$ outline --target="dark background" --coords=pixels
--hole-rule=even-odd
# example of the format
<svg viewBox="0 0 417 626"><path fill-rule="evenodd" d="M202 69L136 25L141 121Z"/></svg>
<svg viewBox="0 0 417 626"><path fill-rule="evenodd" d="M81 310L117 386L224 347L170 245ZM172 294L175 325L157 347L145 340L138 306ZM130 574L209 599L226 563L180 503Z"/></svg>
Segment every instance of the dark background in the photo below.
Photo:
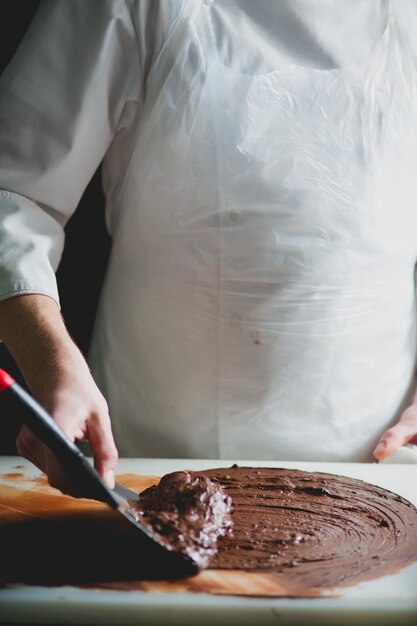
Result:
<svg viewBox="0 0 417 626"><path fill-rule="evenodd" d="M88 350L97 302L108 257L110 242L104 223L104 201L100 181L100 170L98 170L86 190L75 213L68 223L66 229L66 241L63 256L57 274L62 311L68 330L84 354ZM39 4L39 0L3 0L0 4L0 74L10 61L33 17ZM19 427L17 416L4 414L0 407L0 454L17 454L14 443ZM10 372L20 383L24 385L18 369L7 349L1 343L0 348L0 367Z"/></svg>

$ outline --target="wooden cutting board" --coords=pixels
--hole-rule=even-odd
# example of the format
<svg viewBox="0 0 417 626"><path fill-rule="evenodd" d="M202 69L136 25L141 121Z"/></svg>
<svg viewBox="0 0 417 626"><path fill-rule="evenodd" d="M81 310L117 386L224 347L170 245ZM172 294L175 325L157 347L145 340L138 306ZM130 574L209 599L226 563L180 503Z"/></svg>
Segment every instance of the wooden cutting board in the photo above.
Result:
<svg viewBox="0 0 417 626"><path fill-rule="evenodd" d="M8 590L13 583L25 583L19 589L21 595L34 585L50 589L64 584L86 592L141 592L132 597L143 598L145 594L152 598L171 596L173 600L187 594L195 599L206 597L242 596L285 600L299 606L310 605L309 611L318 612L328 601L334 609L365 605L375 615L383 610L384 615L392 614L417 617L417 564L408 567L396 574L343 589L330 589L323 594L311 589L312 600L295 600L297 592L279 575L236 571L206 570L197 576L178 581L141 579L134 527L128 524L122 516L100 503L88 500L77 500L61 494L47 485L45 478L21 459L11 458L0 463L0 530L1 544L0 575ZM310 471L322 471L343 474L369 481L396 492L417 504L417 466L384 466L357 464L301 463L273 463L245 461L241 464L276 467L293 467ZM202 469L230 466L234 461L146 460L125 459L118 464L121 470L117 481L138 492L157 482L164 473L180 469Z"/></svg>
<svg viewBox="0 0 417 626"><path fill-rule="evenodd" d="M104 504L92 500L71 498L50 487L42 474L28 479L24 466L18 463L12 470L1 475L2 484L0 492L0 552L1 556L0 575L4 583L20 583L46 585L68 584L91 588L173 592L185 591L256 596L297 596L297 592L279 575L238 571L207 570L195 576L181 580L148 580L146 566L144 573L140 566L141 554L137 547L136 530L124 518ZM118 474L117 481L138 493L144 489L159 482L159 476L147 476L130 473ZM312 589L307 594L315 598L321 591Z"/></svg>

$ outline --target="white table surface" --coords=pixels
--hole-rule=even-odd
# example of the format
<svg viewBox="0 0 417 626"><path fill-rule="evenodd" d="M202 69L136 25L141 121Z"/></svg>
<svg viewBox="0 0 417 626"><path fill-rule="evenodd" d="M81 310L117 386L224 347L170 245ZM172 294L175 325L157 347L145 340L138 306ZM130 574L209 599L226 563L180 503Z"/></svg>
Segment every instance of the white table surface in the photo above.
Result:
<svg viewBox="0 0 417 626"><path fill-rule="evenodd" d="M77 624L122 626L127 625L217 625L228 624L259 626L265 624L318 625L371 624L399 626L404 624L417 626L417 561L398 573L338 590L341 597L310 599L263 598L249 598L203 594L102 590L89 590L66 586L50 588L17 585L0 590L0 624ZM355 464L344 463L240 461L236 460L120 459L117 473L135 473L143 475L161 475L168 472L183 469L196 470L229 466L236 462L240 465L272 467L289 467L310 471L324 471L361 479L398 493L417 505L417 465ZM28 463L17 457L0 457L0 486L8 483L1 475L11 471L15 465L24 465L24 471L28 478L38 475L38 470Z"/></svg>

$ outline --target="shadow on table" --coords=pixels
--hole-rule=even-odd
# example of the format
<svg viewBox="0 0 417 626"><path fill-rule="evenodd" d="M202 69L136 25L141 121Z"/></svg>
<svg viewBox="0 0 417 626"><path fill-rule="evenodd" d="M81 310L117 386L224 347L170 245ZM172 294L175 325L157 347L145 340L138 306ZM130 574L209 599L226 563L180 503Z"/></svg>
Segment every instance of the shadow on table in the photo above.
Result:
<svg viewBox="0 0 417 626"><path fill-rule="evenodd" d="M138 581L181 578L191 573L172 566L170 558L147 540L142 540L140 533L116 512L109 509L97 511L90 518L74 513L65 513L57 519L33 518L6 521L0 517L0 584L20 583L45 585L82 584L111 581Z"/></svg>

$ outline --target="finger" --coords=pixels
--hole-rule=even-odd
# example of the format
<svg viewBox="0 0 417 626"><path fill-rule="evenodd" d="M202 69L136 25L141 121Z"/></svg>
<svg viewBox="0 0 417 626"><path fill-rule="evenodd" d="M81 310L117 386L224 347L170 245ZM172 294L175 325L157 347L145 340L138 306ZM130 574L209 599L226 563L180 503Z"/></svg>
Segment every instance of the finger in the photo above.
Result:
<svg viewBox="0 0 417 626"><path fill-rule="evenodd" d="M115 471L118 458L118 454L111 429L110 419L108 416L102 420L97 416L93 416L88 423L88 437L90 445L94 458L94 466L107 484L109 488L113 489L115 484Z"/></svg>
<svg viewBox="0 0 417 626"><path fill-rule="evenodd" d="M374 458L377 460L381 460L387 457L401 446L415 439L416 435L415 426L414 428L409 424L401 421L383 433L373 453Z"/></svg>

